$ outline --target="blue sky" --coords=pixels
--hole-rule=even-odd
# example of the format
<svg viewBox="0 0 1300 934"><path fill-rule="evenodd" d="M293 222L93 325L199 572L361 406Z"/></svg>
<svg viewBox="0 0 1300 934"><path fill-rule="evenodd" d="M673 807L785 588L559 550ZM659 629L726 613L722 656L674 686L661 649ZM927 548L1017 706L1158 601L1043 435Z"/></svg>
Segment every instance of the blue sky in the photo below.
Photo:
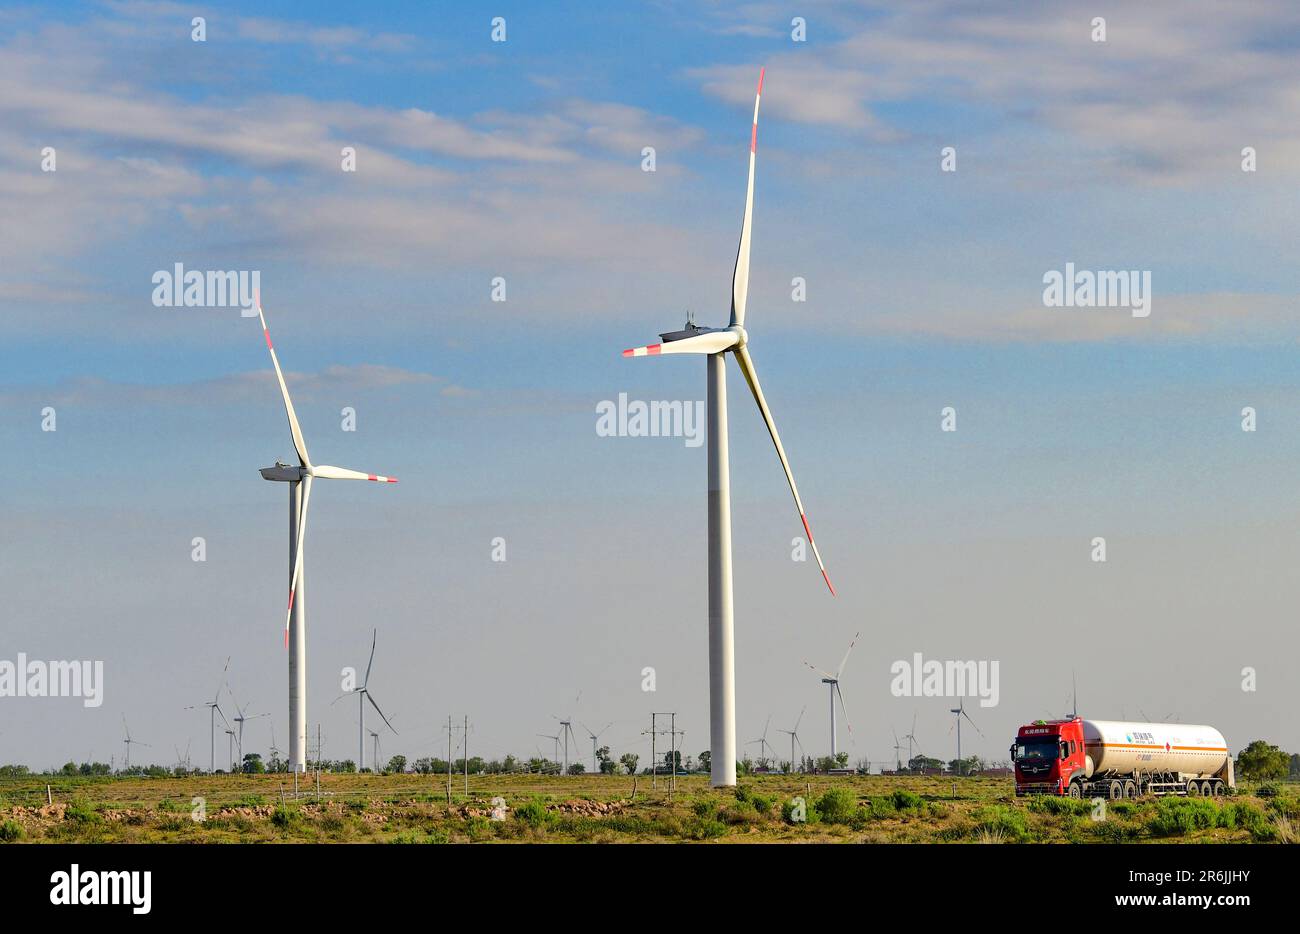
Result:
<svg viewBox="0 0 1300 934"><path fill-rule="evenodd" d="M1019 722L1060 708L1074 666L1098 717L1174 714L1219 725L1236 747L1259 735L1296 747L1282 658L1293 652L1298 396L1293 237L1300 141L1293 63L1300 16L1275 4L1034 4L833 4L793 12L781 4L498 5L489 11L428 5L119 3L14 5L0 13L0 436L6 470L0 653L105 659L110 686L101 712L52 702L0 734L0 757L40 764L114 752L119 712L166 749L207 731L184 707L229 654L236 688L286 725L278 611L283 591L283 496L255 471L292 451L257 325L230 309L153 307L151 274L172 267L260 270L265 307L315 457L403 478L396 489L329 483L314 498L309 564L311 716L350 755L351 713L328 707L341 665L356 664L377 625L386 704L411 730L385 747L414 757L436 751L438 717L468 711L485 746L525 754L580 689L589 719L618 722L614 744L636 749L648 710L680 709L693 747L706 747L702 453L674 439L597 438L594 406L605 398L701 399L697 360L623 360L617 352L680 324L688 307L703 324L724 322L743 198L754 79L768 66L760 126L749 328L752 351L840 596L829 603L813 570L788 558L798 521L761 424L732 371L740 733L822 702L802 659L828 665L861 629L849 699L856 758L888 759L889 729L918 717L947 753L945 701L890 698L888 663L912 655L1001 660L1002 699L973 748L998 758ZM1065 266L1152 271L1152 313L1042 306L1042 274ZM1257 695L1238 689L1244 665L1264 672ZM1087 560L1093 535L1111 544L1104 568ZM659 696L639 692L643 666L660 671ZM957 434L937 430L944 405L959 409ZM358 409L359 431L339 431L341 407ZM194 535L209 539L209 561L189 561ZM491 15L506 17L507 42L490 42ZM510 543L505 565L488 560L494 536ZM942 147L957 148L957 172L939 172ZM341 147L356 147L357 172L339 171ZM44 405L57 408L58 432L39 431ZM190 41L192 16L207 17L207 42ZM1259 432L1239 430L1246 405L1259 410ZM794 13L807 18L807 42L790 41ZM1092 17L1107 17L1107 42L1090 41ZM57 149L57 172L39 171L43 146ZM1240 171L1244 146L1258 150L1258 172ZM490 301L492 277L506 278L508 301ZM793 277L807 279L808 301L789 300ZM827 745L820 718L806 737L814 751ZM656 148L657 171L642 172L642 147ZM1037 636L1079 632L1077 646Z"/></svg>

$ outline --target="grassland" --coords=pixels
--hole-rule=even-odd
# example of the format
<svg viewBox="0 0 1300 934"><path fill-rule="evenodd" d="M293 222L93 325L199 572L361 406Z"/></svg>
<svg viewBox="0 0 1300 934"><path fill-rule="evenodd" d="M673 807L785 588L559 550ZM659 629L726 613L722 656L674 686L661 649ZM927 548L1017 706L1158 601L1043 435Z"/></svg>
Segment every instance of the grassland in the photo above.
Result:
<svg viewBox="0 0 1300 934"><path fill-rule="evenodd" d="M1104 819L1095 821L1093 804L1065 799L1016 799L1010 780L989 778L772 776L747 777L735 791L711 791L704 776L679 777L675 794L661 777L655 789L648 778L627 776L471 776L468 795L458 775L448 804L444 779L426 775L323 774L319 798L312 783L295 796L290 776L270 774L142 778L73 778L38 776L0 780L0 842L205 843L231 842L392 843L539 842L852 842L879 843L1296 842L1300 825L1300 791L1295 784L1243 788L1227 799L1145 799L1106 803ZM200 798L203 821L194 819ZM803 821L795 798L804 799Z"/></svg>

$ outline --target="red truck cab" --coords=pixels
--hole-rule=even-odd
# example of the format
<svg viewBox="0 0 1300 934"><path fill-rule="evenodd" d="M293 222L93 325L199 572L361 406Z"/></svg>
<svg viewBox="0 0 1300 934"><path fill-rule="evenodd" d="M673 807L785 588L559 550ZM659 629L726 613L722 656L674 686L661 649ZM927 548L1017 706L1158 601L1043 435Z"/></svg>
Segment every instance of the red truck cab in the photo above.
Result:
<svg viewBox="0 0 1300 934"><path fill-rule="evenodd" d="M1071 777L1085 770L1085 749L1081 717L1065 720L1038 720L1019 728L1016 740L1010 751L1014 765L1017 795L1036 794L1081 795L1079 782L1071 783Z"/></svg>

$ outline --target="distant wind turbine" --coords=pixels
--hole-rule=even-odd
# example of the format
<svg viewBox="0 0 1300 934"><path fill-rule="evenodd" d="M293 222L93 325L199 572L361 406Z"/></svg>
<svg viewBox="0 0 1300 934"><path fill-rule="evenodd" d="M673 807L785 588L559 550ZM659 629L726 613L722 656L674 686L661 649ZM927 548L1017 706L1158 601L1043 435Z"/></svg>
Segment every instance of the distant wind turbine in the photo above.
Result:
<svg viewBox="0 0 1300 934"><path fill-rule="evenodd" d="M954 709L950 709L950 713L955 714L955 724L957 736L957 767L961 768L961 721L963 717L975 728L981 737L983 737L982 732L964 709L964 697L959 700L959 708Z"/></svg>
<svg viewBox="0 0 1300 934"><path fill-rule="evenodd" d="M813 671L822 675L822 683L829 685L830 714L831 759L836 760L838 755L836 725L836 698L840 700L840 708L844 715L845 723L850 735L852 729L844 703L840 686L840 679L850 654L860 635L860 631L854 637L844 655L839 666L834 674L815 667L805 660L805 665Z"/></svg>
<svg viewBox="0 0 1300 934"><path fill-rule="evenodd" d="M359 748L358 773L364 770L365 724L365 704L367 700L394 734L398 734L375 701L368 687L369 679L374 658L377 641L377 628L372 636L372 647L363 682L361 686L335 699L334 703L350 694L354 694L358 697L359 711ZM377 769L378 763L374 763Z"/></svg>
<svg viewBox="0 0 1300 934"><path fill-rule="evenodd" d="M129 771L130 767L130 753L132 744L144 746L148 747L150 744L137 740L133 739L130 733L124 713L122 717L125 733L124 743L126 748L125 763L124 769Z"/></svg>
<svg viewBox="0 0 1300 934"><path fill-rule="evenodd" d="M778 731L789 735L791 739L791 748L790 771L792 774L796 769L795 749L797 742L802 753L802 746L798 739L797 731L806 710L806 705L802 710L793 729L791 730L778 729Z"/></svg>

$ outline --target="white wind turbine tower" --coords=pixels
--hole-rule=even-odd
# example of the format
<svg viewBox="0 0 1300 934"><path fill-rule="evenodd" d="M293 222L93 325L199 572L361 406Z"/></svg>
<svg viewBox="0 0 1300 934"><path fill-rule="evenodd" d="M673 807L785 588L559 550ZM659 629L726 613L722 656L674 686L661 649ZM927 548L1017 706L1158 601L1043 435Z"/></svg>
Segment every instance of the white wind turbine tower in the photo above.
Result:
<svg viewBox="0 0 1300 934"><path fill-rule="evenodd" d="M950 713L955 714L955 724L957 736L957 767L961 768L961 721L964 716L977 731L982 738L983 736L982 732L974 722L964 710L964 698L959 698L959 707L955 709L950 709Z"/></svg>
<svg viewBox="0 0 1300 934"><path fill-rule="evenodd" d="M393 734L398 734L375 701L368 688L368 682L373 662L377 640L377 628L372 636L372 648L362 685L348 693L357 695L359 706L359 747L358 774L362 771L364 767L365 725L365 704L368 700ZM349 695L346 693L335 699L334 703ZM377 770L378 762L373 763Z"/></svg>
<svg viewBox="0 0 1300 934"><path fill-rule="evenodd" d="M830 715L831 758L835 760L838 753L837 744L836 719L836 712L835 701L838 696L848 732L853 733L844 702L840 686L840 679L850 654L860 635L859 631L854 637L845 653L837 670L834 674L818 669L805 660L805 665L815 672L822 675L822 683L829 685Z"/></svg>
<svg viewBox="0 0 1300 934"><path fill-rule="evenodd" d="M599 774L599 770L597 756L597 743L599 735L603 734L613 723L608 723L598 731L592 731L591 728L580 722L580 725L587 731L592 742L593 756L593 774Z"/></svg>
<svg viewBox="0 0 1300 934"><path fill-rule="evenodd" d="M831 594L835 595L815 542L783 447L747 347L748 336L744 326L748 292L758 113L764 73L760 70L753 117L746 201L734 273L730 322L727 328L702 328L689 321L683 330L661 334L661 343L623 351L625 357L686 353L701 354L706 357L708 442L708 536L710 715L711 785L735 786L736 737L735 725L734 638L728 427L725 354L733 354L756 402L774 444L812 550Z"/></svg>
<svg viewBox="0 0 1300 934"><path fill-rule="evenodd" d="M894 738L894 743L893 747L896 757L896 771L900 772L902 771L901 762L899 755L901 748L901 744L895 729L891 727L891 732Z"/></svg>
<svg viewBox="0 0 1300 934"><path fill-rule="evenodd" d="M778 729L778 732L787 733L791 738L791 749L790 770L792 774L795 770L796 766L795 751L796 742L801 752L803 751L801 741L798 740L797 730L802 721L802 717L806 711L806 705L802 710L793 729L791 730Z"/></svg>
<svg viewBox="0 0 1300 934"><path fill-rule="evenodd" d="M124 714L122 717L124 726L125 736L124 743L126 747L125 762L124 770L130 771L130 752L132 744L149 747L149 744L132 738Z"/></svg>
<svg viewBox="0 0 1300 934"><path fill-rule="evenodd" d="M305 612L303 569L303 548L313 479L366 480L385 483L397 483L395 478L326 465L316 465L311 462L281 368L269 334L260 302L260 295L255 295L255 302L282 396L299 465L293 466L280 463L260 471L265 480L288 483L289 487L290 574L284 640L289 653L289 674L290 768L298 773L306 770L307 750Z"/></svg>
<svg viewBox="0 0 1300 934"><path fill-rule="evenodd" d="M210 712L210 772L215 772L215 718L219 713L228 728L229 724L219 705L219 695L222 688L226 686L226 677L231 659L228 655L223 672L222 679L215 692L212 701L197 705L188 706L184 709L196 709L200 706L207 707Z"/></svg>

